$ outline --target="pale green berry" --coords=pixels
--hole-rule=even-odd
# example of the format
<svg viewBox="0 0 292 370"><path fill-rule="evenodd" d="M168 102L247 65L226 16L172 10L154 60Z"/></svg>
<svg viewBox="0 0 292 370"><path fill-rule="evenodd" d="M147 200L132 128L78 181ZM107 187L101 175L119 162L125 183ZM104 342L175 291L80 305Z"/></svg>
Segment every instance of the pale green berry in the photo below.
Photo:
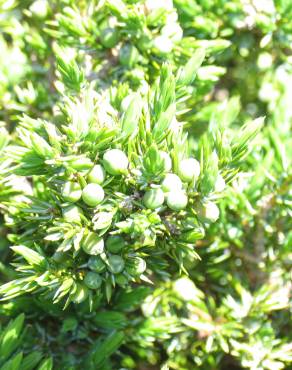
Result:
<svg viewBox="0 0 292 370"><path fill-rule="evenodd" d="M128 159L125 153L119 149L111 149L106 152L103 157L103 161L105 169L109 174L114 175L121 175L126 173L129 163Z"/></svg>
<svg viewBox="0 0 292 370"><path fill-rule="evenodd" d="M114 236L109 236L106 241L106 248L109 252L113 253L117 253L121 251L126 245L124 238L118 235L112 235Z"/></svg>
<svg viewBox="0 0 292 370"><path fill-rule="evenodd" d="M258 67L262 70L265 70L271 67L273 63L273 58L272 54L271 54L267 52L264 52L259 55L257 62Z"/></svg>
<svg viewBox="0 0 292 370"><path fill-rule="evenodd" d="M99 273L105 270L105 265L102 260L99 256L91 256L88 261L87 266L88 264L89 269Z"/></svg>
<svg viewBox="0 0 292 370"><path fill-rule="evenodd" d="M146 269L146 263L143 258L137 257L133 257L135 258L131 258L127 263L126 270L130 275L134 276L138 276L142 274L143 274Z"/></svg>
<svg viewBox="0 0 292 370"><path fill-rule="evenodd" d="M35 16L42 19L46 17L48 13L49 10L48 3L46 0L37 0L32 3L32 4L29 8L29 9L33 14Z"/></svg>
<svg viewBox="0 0 292 370"><path fill-rule="evenodd" d="M102 187L100 185L96 184L90 184L86 185L82 192L82 198L85 203L89 206L94 207L101 203L103 201L104 197L104 191Z"/></svg>
<svg viewBox="0 0 292 370"><path fill-rule="evenodd" d="M128 278L122 274L116 274L115 276L115 280L117 284L121 286L125 286L128 282Z"/></svg>
<svg viewBox="0 0 292 370"><path fill-rule="evenodd" d="M62 196L66 201L71 202L73 203L78 201L81 197L82 193L81 186L76 182L72 182L68 181L62 186L62 190L61 192Z"/></svg>
<svg viewBox="0 0 292 370"><path fill-rule="evenodd" d="M171 0L165 0L161 1L157 0L146 0L144 4L144 5L148 13L162 9L166 11L164 12L170 12L173 8L173 1Z"/></svg>
<svg viewBox="0 0 292 370"><path fill-rule="evenodd" d="M95 272L89 272L85 274L84 282L88 288L93 289L97 289L101 286L102 282L102 279L100 275Z"/></svg>
<svg viewBox="0 0 292 370"><path fill-rule="evenodd" d="M140 56L139 52L135 46L128 44L124 44L120 50L119 55L119 60L121 64L122 65L126 67L132 68L134 65L138 63Z"/></svg>
<svg viewBox="0 0 292 370"><path fill-rule="evenodd" d="M159 154L163 161L163 168L164 172L168 172L171 171L172 167L172 162L171 158L168 153L167 153L164 151L160 150L159 153Z"/></svg>
<svg viewBox="0 0 292 370"><path fill-rule="evenodd" d="M90 183L101 184L104 182L106 174L105 171L101 165L98 164L94 166L90 172L87 177L88 182Z"/></svg>
<svg viewBox="0 0 292 370"><path fill-rule="evenodd" d="M109 270L114 274L118 274L123 271L125 264L123 258L117 255L113 255L109 257L108 256L108 260Z"/></svg>
<svg viewBox="0 0 292 370"><path fill-rule="evenodd" d="M52 258L55 262L60 263L65 263L66 260L67 262L68 256L66 253L58 251L57 251L53 254Z"/></svg>
<svg viewBox="0 0 292 370"><path fill-rule="evenodd" d="M149 209L156 209L162 205L164 201L164 194L162 190L158 188L156 189L151 189L146 192L143 197L143 204Z"/></svg>
<svg viewBox="0 0 292 370"><path fill-rule="evenodd" d="M119 33L117 29L109 27L102 30L100 36L100 40L103 46L107 48L112 48L118 43L119 39Z"/></svg>
<svg viewBox="0 0 292 370"><path fill-rule="evenodd" d="M73 222L79 223L81 220L81 215L83 215L83 214L82 210L78 207L74 205L70 205L70 206L64 208L63 211L63 215L64 219L68 222Z"/></svg>
<svg viewBox="0 0 292 370"><path fill-rule="evenodd" d="M204 222L209 222L211 223L216 222L220 215L220 211L217 205L214 203L210 201L208 201L197 208L197 211L199 219Z"/></svg>
<svg viewBox="0 0 292 370"><path fill-rule="evenodd" d="M182 39L183 35L183 31L179 24L177 23L172 23L174 22L167 24L163 27L161 31L162 35L163 35L169 38L174 42L178 42Z"/></svg>
<svg viewBox="0 0 292 370"><path fill-rule="evenodd" d="M178 174L182 181L186 182L190 182L197 179L199 177L200 173L200 165L198 161L194 158L188 158L181 161L178 166Z"/></svg>
<svg viewBox="0 0 292 370"><path fill-rule="evenodd" d="M169 193L167 197L167 203L168 207L175 211L179 211L186 208L188 201L187 195L181 190L174 190Z"/></svg>
<svg viewBox="0 0 292 370"><path fill-rule="evenodd" d="M154 39L153 44L154 49L158 55L163 56L167 55L167 54L171 53L171 52L173 48L173 43L170 38L167 37L163 35L159 35L161 36L158 36Z"/></svg>
<svg viewBox="0 0 292 370"><path fill-rule="evenodd" d="M163 180L161 186L164 192L168 192L182 189L182 182L180 178L177 175L169 173L168 175L167 173Z"/></svg>
<svg viewBox="0 0 292 370"><path fill-rule="evenodd" d="M81 245L84 252L90 255L97 255L101 254L104 250L104 243L103 239L93 232L91 232L82 240Z"/></svg>

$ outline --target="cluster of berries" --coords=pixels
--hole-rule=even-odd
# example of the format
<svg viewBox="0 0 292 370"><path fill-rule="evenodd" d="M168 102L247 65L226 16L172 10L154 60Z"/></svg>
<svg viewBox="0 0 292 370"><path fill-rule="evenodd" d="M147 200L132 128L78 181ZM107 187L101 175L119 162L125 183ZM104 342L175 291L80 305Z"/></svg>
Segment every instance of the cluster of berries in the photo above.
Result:
<svg viewBox="0 0 292 370"><path fill-rule="evenodd" d="M183 182L189 183L194 181L200 176L200 164L195 158L189 158L181 161L178 168L178 175L172 173L166 173L160 187L151 189L146 192L143 198L143 202L146 207L150 209L156 209L163 205L163 204L166 199L167 206L174 211L179 211L185 209L188 203L188 198L185 190L183 190ZM168 172L171 170L171 159L167 153L163 152L165 166L165 170Z"/></svg>
<svg viewBox="0 0 292 370"><path fill-rule="evenodd" d="M89 169L84 175L83 181L68 181L63 184L61 191L62 198L65 202L63 209L63 215L66 222L76 224L82 224L82 219L87 219L84 214L85 209L88 216L94 218L94 214L107 215L102 209L109 199L112 199L113 193L111 189L111 179L116 178L132 179L137 191L138 196L137 203L145 212L154 211L163 215L164 211L172 213L175 221L177 213L184 210L188 213L187 207L193 207L191 200L191 191L195 188L200 176L200 163L193 157L181 159L174 174L172 159L166 151L159 150L158 155L160 163L160 174L149 187L151 180L143 180L145 168L143 164L134 169L130 168L128 158L125 152L119 149L109 149L104 153L100 162ZM87 257L84 261L86 268L83 272L81 295L74 298L76 302L84 300L88 295L90 289L99 290L105 280L109 279L119 285L124 286L130 281L142 275L146 269L146 263L143 257L137 254L136 247L131 246L132 234L129 238L122 233L118 235L114 220L103 232L99 233L94 230L87 230L80 242L80 246ZM194 211L202 223L215 222L219 216L219 210L215 203L209 201ZM180 239L189 242L194 242L198 237L198 231L189 229L181 234ZM55 253L53 258L58 263L59 253ZM125 217L121 215L117 218L121 221L120 216Z"/></svg>

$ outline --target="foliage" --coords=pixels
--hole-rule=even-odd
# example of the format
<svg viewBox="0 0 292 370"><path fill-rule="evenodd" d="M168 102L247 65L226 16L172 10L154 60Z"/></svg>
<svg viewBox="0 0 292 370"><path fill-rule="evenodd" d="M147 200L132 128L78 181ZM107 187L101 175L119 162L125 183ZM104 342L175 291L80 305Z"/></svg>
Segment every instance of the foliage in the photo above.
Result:
<svg viewBox="0 0 292 370"><path fill-rule="evenodd" d="M42 359L42 353L36 350L29 349L29 353L25 355L21 350L21 348L25 339L25 333L23 330L24 316L25 315L21 314L12 321L10 321L8 325L2 329L0 338L0 365L3 370L11 369L15 370L22 369L30 370L34 369L43 370L48 370L52 369L52 358Z"/></svg>
<svg viewBox="0 0 292 370"><path fill-rule="evenodd" d="M289 0L216 1L200 0L51 0L0 0L0 254L0 319L3 324L0 334L0 369L135 369L139 370L240 369L264 370L287 369L292 361L290 313L291 309L291 131L292 111L290 102L292 81L291 52L291 8Z"/></svg>

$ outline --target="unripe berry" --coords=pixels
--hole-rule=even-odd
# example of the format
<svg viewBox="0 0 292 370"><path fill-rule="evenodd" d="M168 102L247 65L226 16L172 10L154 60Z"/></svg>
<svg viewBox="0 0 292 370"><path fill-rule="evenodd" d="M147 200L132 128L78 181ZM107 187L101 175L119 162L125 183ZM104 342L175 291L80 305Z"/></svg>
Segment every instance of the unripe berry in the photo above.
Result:
<svg viewBox="0 0 292 370"><path fill-rule="evenodd" d="M53 254L52 258L55 262L65 264L68 260L68 254L67 254L64 252L57 251Z"/></svg>
<svg viewBox="0 0 292 370"><path fill-rule="evenodd" d="M122 257L121 257L117 255L113 255L109 257L108 258L109 270L114 274L116 274L120 273L124 269L125 263Z"/></svg>
<svg viewBox="0 0 292 370"><path fill-rule="evenodd" d="M82 193L81 187L79 184L79 183L67 181L62 187L62 193L61 191L62 196L66 201L71 202L73 203L78 201L81 197Z"/></svg>
<svg viewBox="0 0 292 370"><path fill-rule="evenodd" d="M87 177L88 182L90 183L101 184L104 182L106 174L105 175L105 171L101 165L98 164L94 166L90 172Z"/></svg>
<svg viewBox="0 0 292 370"><path fill-rule="evenodd" d="M169 173L168 175L167 173L161 185L164 192L168 192L182 189L182 182L180 178L177 175Z"/></svg>
<svg viewBox="0 0 292 370"><path fill-rule="evenodd" d="M161 31L162 35L169 38L174 42L178 42L182 39L183 35L183 31L179 24L177 23L172 23L174 22L167 24L163 27Z"/></svg>
<svg viewBox="0 0 292 370"><path fill-rule="evenodd" d="M173 1L171 0L158 1L156 0L146 0L144 4L145 7L148 13L149 12L155 11L162 8L163 9L167 12L167 11L171 11L173 8Z"/></svg>
<svg viewBox="0 0 292 370"><path fill-rule="evenodd" d="M68 222L74 222L78 223L81 222L81 215L83 215L83 214L82 210L78 207L74 205L70 205L70 206L64 208L63 211L63 215L64 219Z"/></svg>
<svg viewBox="0 0 292 370"><path fill-rule="evenodd" d="M273 55L267 52L264 52L260 54L257 61L257 66L258 64L259 69L264 70L268 69L272 66L273 60Z"/></svg>
<svg viewBox="0 0 292 370"><path fill-rule="evenodd" d="M162 190L160 189L150 189L144 194L143 198L143 202L145 206L149 209L155 209L159 207L163 204L164 200L164 194Z"/></svg>
<svg viewBox="0 0 292 370"><path fill-rule="evenodd" d="M100 36L100 40L103 46L107 48L112 48L118 43L119 39L119 33L117 29L109 27L102 30Z"/></svg>
<svg viewBox="0 0 292 370"><path fill-rule="evenodd" d="M179 211L186 208L188 201L187 195L181 190L174 190L169 193L167 197L167 203L168 207L175 211Z"/></svg>
<svg viewBox="0 0 292 370"><path fill-rule="evenodd" d="M121 49L119 54L119 58L120 62L123 66L131 68L136 64L138 63L139 59L139 53L135 46L129 44L125 44Z"/></svg>
<svg viewBox="0 0 292 370"><path fill-rule="evenodd" d="M173 42L167 37L163 35L160 35L155 38L153 42L154 51L160 56L164 56L168 54L172 51L173 47Z"/></svg>
<svg viewBox="0 0 292 370"><path fill-rule="evenodd" d="M47 15L49 10L48 3L46 0L38 0L34 2L33 2L29 9L34 16L41 19L45 18Z"/></svg>
<svg viewBox="0 0 292 370"><path fill-rule="evenodd" d="M89 259L87 264L89 269L99 273L105 270L105 265L99 256L91 256Z"/></svg>
<svg viewBox="0 0 292 370"><path fill-rule="evenodd" d="M126 270L130 275L134 276L138 276L142 274L146 269L146 263L143 258L137 257L131 258L132 259L127 262Z"/></svg>
<svg viewBox="0 0 292 370"><path fill-rule="evenodd" d="M211 223L216 222L220 215L220 212L218 206L214 203L210 201L208 202L207 202L197 208L197 211L199 219L204 222L209 222Z"/></svg>
<svg viewBox="0 0 292 370"><path fill-rule="evenodd" d="M113 235L115 236L109 236L106 241L106 248L109 252L113 253L117 253L121 251L126 245L124 238L118 235Z"/></svg>
<svg viewBox="0 0 292 370"><path fill-rule="evenodd" d="M89 184L83 189L82 194L82 198L85 203L89 206L94 207L101 203L103 201L104 197L104 193L103 189L100 185L96 184Z"/></svg>
<svg viewBox="0 0 292 370"><path fill-rule="evenodd" d="M128 282L128 278L122 274L116 274L115 276L115 280L117 284L121 286L125 286Z"/></svg>
<svg viewBox="0 0 292 370"><path fill-rule="evenodd" d="M109 150L104 154L103 159L104 166L107 172L112 175L119 175L124 174L128 171L127 170L129 163L128 159L125 153L122 151L118 149L113 149Z"/></svg>
<svg viewBox="0 0 292 370"><path fill-rule="evenodd" d="M186 182L190 182L198 178L200 174L200 165L198 161L196 159L192 158L188 158L181 161L178 167L178 174L182 181Z"/></svg>
<svg viewBox="0 0 292 370"><path fill-rule="evenodd" d="M168 172L171 171L172 167L172 162L171 158L167 152L161 150L160 149L159 154L163 161L164 172Z"/></svg>
<svg viewBox="0 0 292 370"><path fill-rule="evenodd" d="M85 274L84 282L88 288L93 289L97 289L101 286L102 282L102 279L99 274L98 274L94 272L89 272Z"/></svg>
<svg viewBox="0 0 292 370"><path fill-rule="evenodd" d="M98 255L102 253L104 249L104 243L103 239L98 236L98 235L92 232L90 232L82 241L81 245L84 252L90 255Z"/></svg>

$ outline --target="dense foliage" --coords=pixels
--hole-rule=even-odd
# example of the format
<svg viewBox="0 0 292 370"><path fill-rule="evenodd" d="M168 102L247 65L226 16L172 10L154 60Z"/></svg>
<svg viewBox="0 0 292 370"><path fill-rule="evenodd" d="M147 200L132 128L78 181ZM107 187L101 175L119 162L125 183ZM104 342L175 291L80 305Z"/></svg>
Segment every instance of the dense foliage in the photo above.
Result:
<svg viewBox="0 0 292 370"><path fill-rule="evenodd" d="M292 360L291 327L291 200L292 44L292 9L290 0L80 0L0 0L0 267L0 370L49 369L153 370L228 369L276 370L288 369Z"/></svg>

